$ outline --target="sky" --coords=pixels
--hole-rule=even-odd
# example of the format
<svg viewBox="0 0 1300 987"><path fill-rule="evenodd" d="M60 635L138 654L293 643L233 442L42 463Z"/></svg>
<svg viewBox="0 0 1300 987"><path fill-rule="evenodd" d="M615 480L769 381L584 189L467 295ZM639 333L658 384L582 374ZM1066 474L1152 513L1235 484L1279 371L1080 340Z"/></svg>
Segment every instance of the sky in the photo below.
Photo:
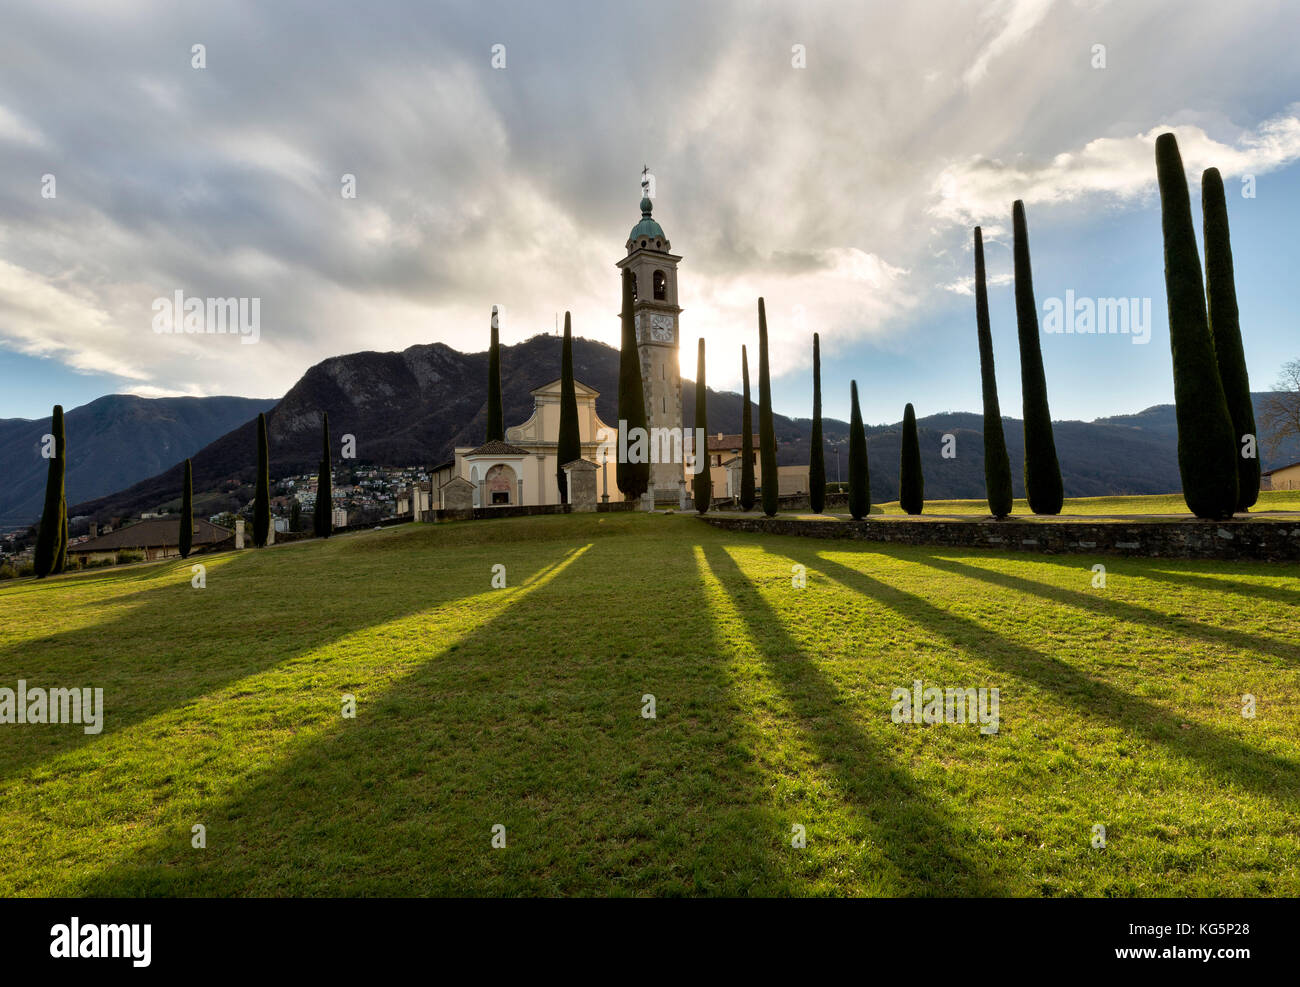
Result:
<svg viewBox="0 0 1300 987"><path fill-rule="evenodd" d="M821 333L825 414L848 419L849 380L857 380L867 423L898 422L908 401L919 414L981 410L972 277L972 227L983 226L1002 412L1021 415L1010 240L1012 201L1024 200L1040 320L1052 298L1150 299L1149 335L1040 333L1053 418L1089 420L1173 401L1153 141L1165 130L1178 134L1199 229L1201 171L1217 166L1225 177L1245 349L1253 389L1268 389L1284 362L1300 358L1293 290L1294 218L1300 214L1300 5L1286 2L1015 0L885 3L658 0L654 3L335 2L9 0L0 42L0 417L34 418L108 394L281 396L311 365L334 355L441 341L466 352L486 350L491 306L501 306L504 343L551 331L568 309L576 335L619 344L617 261L638 213L642 165L654 176L654 213L679 255L683 372L693 377L696 338L706 339L710 386L739 390L741 345L748 345L756 377L757 297L767 300L775 410L798 418L811 416L811 333ZM160 304L182 297L258 299L258 336L158 332Z"/></svg>

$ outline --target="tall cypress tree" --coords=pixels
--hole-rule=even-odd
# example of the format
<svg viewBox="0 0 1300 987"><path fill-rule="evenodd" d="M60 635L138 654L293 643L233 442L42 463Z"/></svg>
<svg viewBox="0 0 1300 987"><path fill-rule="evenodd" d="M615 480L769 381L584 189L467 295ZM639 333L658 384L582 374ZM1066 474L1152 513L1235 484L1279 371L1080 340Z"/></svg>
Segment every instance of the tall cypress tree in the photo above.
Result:
<svg viewBox="0 0 1300 987"><path fill-rule="evenodd" d="M1202 178L1203 220L1208 321L1221 381L1233 425L1237 448L1238 495L1236 509L1245 512L1257 501L1260 484L1260 464L1258 456L1258 437L1240 327L1225 193L1222 179L1217 167L1204 170ZM1245 436L1250 436L1251 450L1244 449ZM1246 451L1253 452L1252 456L1242 455Z"/></svg>
<svg viewBox="0 0 1300 987"><path fill-rule="evenodd" d="M54 441L53 454L49 461L44 507L34 550L34 569L38 579L62 571L62 561L58 556L66 534L65 481L66 452L64 419L62 405L57 405L53 408L51 432Z"/></svg>
<svg viewBox="0 0 1300 987"><path fill-rule="evenodd" d="M640 429L644 435L647 424L640 360L634 322L631 272L624 268L622 275L621 341L618 410L621 428L626 428L629 448L632 444L633 429ZM620 456L616 471L617 486L627 500L635 500L645 494L649 487L650 465L648 461L649 440L647 435L644 446L645 462L623 462L626 457Z"/></svg>
<svg viewBox="0 0 1300 987"><path fill-rule="evenodd" d="M499 321L497 305L492 308L489 357L486 441L504 441L504 432L500 370Z"/></svg>
<svg viewBox="0 0 1300 987"><path fill-rule="evenodd" d="M322 453L319 466L314 516L314 532L316 536L328 538L332 533L333 527L332 487L332 462L328 416L328 412L323 412ZM412 489L412 497L418 496L418 492Z"/></svg>
<svg viewBox="0 0 1300 987"><path fill-rule="evenodd" d="M740 505L743 512L752 510L756 501L756 486L755 481L752 414L752 405L746 347L742 345L743 406L742 413L742 455Z"/></svg>
<svg viewBox="0 0 1300 987"><path fill-rule="evenodd" d="M562 504L568 504L567 478L562 466L582 456L575 382L574 380L570 313L566 310L562 351L560 417L557 447L557 480Z"/></svg>
<svg viewBox="0 0 1300 987"><path fill-rule="evenodd" d="M712 487L711 461L709 457L706 438L702 448L695 450L696 464L703 458L703 467L693 476L693 497L697 511L701 514L706 513L711 505ZM697 372L695 390L696 395L695 416L696 434L708 435L705 366L705 340L700 338L698 344Z"/></svg>
<svg viewBox="0 0 1300 987"><path fill-rule="evenodd" d="M810 506L813 513L822 513L824 509L826 480L825 470L822 416L819 334L813 333L813 412L810 455L809 484L810 488Z"/></svg>
<svg viewBox="0 0 1300 987"><path fill-rule="evenodd" d="M1187 182L1175 136L1169 132L1157 138L1155 152L1162 211L1166 289L1178 432L1178 453L1184 498L1190 510L1199 518L1217 519L1230 517L1238 504L1237 441L1216 358L1214 343L1210 333L1202 273L1197 249Z"/></svg>
<svg viewBox="0 0 1300 987"><path fill-rule="evenodd" d="M983 431L986 496L993 518L1003 518L1011 514L1013 503L1013 490L1010 464L1005 439L998 395L987 298L984 254L981 228L974 229L975 261L975 289L978 345L980 360L983 400Z"/></svg>
<svg viewBox="0 0 1300 987"><path fill-rule="evenodd" d="M64 571L68 563L67 551L69 543L69 521L66 500L66 486L60 504L60 519L58 531L59 539L54 561L53 573L58 574ZM65 470L66 468L66 455L65 457Z"/></svg>
<svg viewBox="0 0 1300 987"><path fill-rule="evenodd" d="M869 483L869 470L865 432L859 404L858 392L856 381L851 381L851 412L848 460L849 482L849 506L851 515L854 520L861 520L869 514L871 505Z"/></svg>
<svg viewBox="0 0 1300 987"><path fill-rule="evenodd" d="M253 535L254 546L261 548L267 544L270 526L269 467L269 447L267 433L267 425L264 413L259 413L257 427L257 473L254 502Z"/></svg>
<svg viewBox="0 0 1300 987"><path fill-rule="evenodd" d="M759 333L760 446L762 510L765 516L774 517L778 509L779 481L776 459L776 451L768 355L768 339L764 300L761 296L758 300Z"/></svg>
<svg viewBox="0 0 1300 987"><path fill-rule="evenodd" d="M1024 207L1020 199L1013 204L1015 294L1021 365L1025 450L1025 484L1030 508L1036 514L1059 515L1063 502L1063 487L1053 434L1039 336L1039 323L1034 295Z"/></svg>
<svg viewBox="0 0 1300 987"><path fill-rule="evenodd" d="M184 464L184 475L181 508L181 515L179 520L178 547L181 558L187 558L192 549L193 529L192 464L188 457Z"/></svg>
<svg viewBox="0 0 1300 987"><path fill-rule="evenodd" d="M922 514L924 502L924 484L915 413L912 403L905 405L905 411L902 426L902 442L900 464L900 506L909 516Z"/></svg>

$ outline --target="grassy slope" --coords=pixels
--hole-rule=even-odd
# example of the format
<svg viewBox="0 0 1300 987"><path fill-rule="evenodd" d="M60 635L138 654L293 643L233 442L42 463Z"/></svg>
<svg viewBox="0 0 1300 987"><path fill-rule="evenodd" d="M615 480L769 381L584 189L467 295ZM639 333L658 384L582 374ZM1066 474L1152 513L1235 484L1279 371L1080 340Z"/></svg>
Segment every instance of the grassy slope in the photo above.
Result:
<svg viewBox="0 0 1300 987"><path fill-rule="evenodd" d="M1300 646L1293 641L1300 574L1284 566L1108 560L1108 588L1092 589L1091 561L855 545L718 533L691 518L635 515L555 517L396 528L207 559L207 589L191 589L188 565L166 563L0 588L0 684L103 686L109 714L98 738L70 726L0 726L0 894L840 894L1300 894L1300 847L1293 822L1300 805ZM972 727L891 724L889 690L920 677L928 684L1001 688L1001 733L985 738ZM344 692L358 696L357 719L339 716ZM807 849L790 848L791 825L807 826ZM495 563L507 565L507 589L488 587ZM658 719L641 718L642 694L656 695ZM1243 692L1258 696L1258 717L1241 717ZM791 588L793 564L808 566L808 588ZM193 824L207 826L207 849L190 848ZM489 847L494 823L506 825L507 849ZM1107 849L1090 848L1095 823L1107 826Z"/></svg>

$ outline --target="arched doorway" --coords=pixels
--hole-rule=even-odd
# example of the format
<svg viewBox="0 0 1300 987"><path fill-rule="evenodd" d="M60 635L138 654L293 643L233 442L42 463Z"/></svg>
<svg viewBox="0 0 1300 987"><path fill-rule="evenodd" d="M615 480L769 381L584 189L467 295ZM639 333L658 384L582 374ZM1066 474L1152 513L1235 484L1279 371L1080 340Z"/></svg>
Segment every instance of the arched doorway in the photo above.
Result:
<svg viewBox="0 0 1300 987"><path fill-rule="evenodd" d="M505 464L498 464L491 467L487 472L484 479L486 490L486 506L507 506L517 503L517 477L513 468Z"/></svg>

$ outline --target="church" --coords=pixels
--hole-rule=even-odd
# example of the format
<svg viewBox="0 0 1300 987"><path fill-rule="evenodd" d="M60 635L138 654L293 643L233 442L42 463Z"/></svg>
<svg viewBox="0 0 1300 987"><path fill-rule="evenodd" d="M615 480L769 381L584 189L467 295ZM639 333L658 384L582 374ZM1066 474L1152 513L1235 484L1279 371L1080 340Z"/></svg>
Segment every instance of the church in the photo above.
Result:
<svg viewBox="0 0 1300 987"><path fill-rule="evenodd" d="M429 484L420 484L399 499L398 512L420 515L431 509L530 506L560 504L557 475L561 380L556 379L533 389L534 411L528 420L505 430L505 441L491 441L476 447L457 447L454 459L432 470ZM671 252L671 243L653 215L648 169L642 173L641 217L626 239L624 256L614 266L630 272L633 290L633 320L637 337L648 428L681 429L683 424L679 345L678 265L682 257ZM595 408L599 391L575 379L582 458L596 470L596 490L602 500L622 501L616 482L618 424L602 422ZM682 463L651 464L651 481L655 503L684 508L690 491Z"/></svg>

